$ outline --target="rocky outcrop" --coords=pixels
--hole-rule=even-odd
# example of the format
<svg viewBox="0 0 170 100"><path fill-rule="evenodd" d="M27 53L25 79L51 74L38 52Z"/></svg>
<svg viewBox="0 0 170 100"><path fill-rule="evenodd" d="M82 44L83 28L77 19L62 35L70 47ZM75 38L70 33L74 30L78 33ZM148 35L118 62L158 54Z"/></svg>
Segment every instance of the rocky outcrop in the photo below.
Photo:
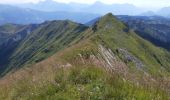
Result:
<svg viewBox="0 0 170 100"><path fill-rule="evenodd" d="M125 49L122 49L120 48L116 50L119 55L120 57L121 55L121 59L123 59L125 63L133 62L131 63L135 64L135 66L139 69L141 69L145 66L142 61L129 52Z"/></svg>
<svg viewBox="0 0 170 100"><path fill-rule="evenodd" d="M101 55L100 55L105 62L104 66L105 68L113 73L117 72L118 73L122 73L120 74L126 75L128 71L128 66L127 68L126 64L119 60L116 56L112 51L111 49L108 49L101 45L99 45L99 51Z"/></svg>

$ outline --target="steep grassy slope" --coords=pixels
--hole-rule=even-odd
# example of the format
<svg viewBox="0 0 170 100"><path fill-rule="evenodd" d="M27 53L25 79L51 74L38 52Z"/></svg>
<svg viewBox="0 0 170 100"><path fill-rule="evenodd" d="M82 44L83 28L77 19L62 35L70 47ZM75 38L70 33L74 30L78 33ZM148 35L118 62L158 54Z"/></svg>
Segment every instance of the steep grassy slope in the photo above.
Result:
<svg viewBox="0 0 170 100"><path fill-rule="evenodd" d="M5 34L9 34L4 38L4 42L2 39L1 41L2 43L0 45L0 68L2 73L6 67L7 69L7 66L6 65L10 63L9 60L10 56L15 52L15 50L19 44L20 42L21 44L22 40L26 38L30 33L36 29L39 25L33 25L35 24L29 25L20 25L9 24L1 26L1 31L5 32Z"/></svg>
<svg viewBox="0 0 170 100"><path fill-rule="evenodd" d="M168 100L168 94L164 91L157 87L152 86L148 85L144 86L142 85L122 77L122 76L118 71L122 71L121 68L129 68L125 64L118 59L117 60L111 70L117 67L120 68L116 71L111 72L109 68L107 71L105 66L109 66L108 65L103 58L102 53L107 54L106 52L101 52L95 44L90 40L85 40L77 44L60 52L46 60L31 67L31 66L26 67L14 73L10 74L6 76L0 80L0 98L4 100L10 100L14 99L21 100L25 100L29 99L34 100L47 100L45 99L54 100L58 100L62 99L67 100L99 100L108 99L106 100L121 99L125 99L129 100L133 99L142 100L158 99L163 100ZM115 59L110 59L113 60Z"/></svg>
<svg viewBox="0 0 170 100"><path fill-rule="evenodd" d="M70 21L55 21L51 22L47 22L46 24L35 31L34 30L33 34L28 37L21 43L19 47L16 51L12 56L11 59L15 62L11 63L18 66L26 62L27 60L29 62L27 63L38 62L44 59L48 56L53 54L58 51L68 46L75 41L76 41L77 37L79 37L80 33L86 29L87 28L83 25L77 24ZM21 60L23 59L26 61L23 61Z"/></svg>
<svg viewBox="0 0 170 100"><path fill-rule="evenodd" d="M36 63L43 60L44 59L62 49L68 46L75 41L76 41L76 38L80 36L81 31L84 31L87 27L83 25L71 22L72 21L54 21L50 22L46 22L42 24L38 25L29 25L32 26L28 34L28 27L26 31L18 33L18 34L11 38L0 47L3 49L0 49L1 53L0 54L0 59L1 59L0 63L2 67L1 68L1 72L5 73L14 68L11 66L15 66L14 69L15 69L27 63L29 64L32 63ZM31 30L32 28L35 30Z"/></svg>
<svg viewBox="0 0 170 100"><path fill-rule="evenodd" d="M169 78L170 64L170 53L164 49L156 47L151 43L138 36L137 34L132 31L120 21L115 17L111 14L107 14L107 15L103 17L90 28L89 29L85 31L83 35L85 39L90 37L90 42L86 45L91 45L91 43L95 43L92 46L85 48L86 46L81 49L77 51L77 49L73 54L73 52L66 56L67 62L72 62L72 57L77 57L74 55L79 55L80 52L81 56L85 56L85 58L90 58L91 56L92 55L97 56L98 60L101 56L104 60L106 64L102 64L103 61L98 61L101 62L96 65L99 66L105 66L106 69L112 72L117 72L121 74L123 74L124 78L128 79L129 80L137 81L141 84L152 84L161 85L160 87L165 89L169 89L170 83L168 82Z"/></svg>
<svg viewBox="0 0 170 100"><path fill-rule="evenodd" d="M154 68L155 69L161 69L161 67L167 71L170 71L170 67L169 69L170 63L170 56L169 52L163 49L159 48L156 47L149 42L143 39L133 32L134 31L128 30L128 28L127 27L115 18L108 18L112 16L113 15L108 15L105 17L101 18L101 19L97 24L94 29L98 31L97 32L99 40L100 41L104 42L104 44L110 48L115 52L116 52L122 51L118 49L123 49L128 52L135 56L142 62L143 62L143 67L144 69L152 72L153 73L160 73L158 72L154 72ZM140 67L139 65L138 67ZM158 71L160 70L156 70Z"/></svg>
<svg viewBox="0 0 170 100"><path fill-rule="evenodd" d="M51 44L60 41L59 44L67 43L60 50L54 49L54 50L58 51L56 54L41 62L34 65L28 65L18 71L12 72L7 75L0 80L0 98L7 100L17 99L18 100L25 100L29 99L34 100L44 100L48 99L51 100L55 99L59 100L61 99L68 100L72 99L73 100L106 100L104 99L111 100L115 99L119 100L125 99L130 100L134 99L139 100L169 100L170 88L169 78L170 76L169 72L170 64L170 53L162 48L159 48L147 41L138 36L137 34L127 29L129 28L111 14L108 14L103 17L91 27L87 28L83 27L80 32L68 32L67 36L62 36L56 40L50 39L51 40L45 39ZM33 45L38 44L42 45L43 51L46 44L47 43L43 43L44 34L48 33L47 30L43 26L42 36L41 31L37 32L43 37L38 38L39 42L37 41L31 44L31 43L26 41L21 44L21 48L17 49L18 53L23 51L27 52L26 48L30 48L23 45L29 43L30 47ZM27 62L32 62L37 57L41 57L40 55L46 56L47 55L51 55L47 52L42 54L40 47L36 48L37 53ZM64 27L51 27L57 22L50 22L49 25L48 30L58 30ZM13 54L13 58L18 55L17 52ZM71 41L68 45L66 39ZM68 22L73 26L76 24ZM58 48L58 43L54 47ZM61 41L60 40L64 39L66 41ZM29 52L30 55L34 52ZM72 29L75 27L68 27ZM65 27L69 24L66 24ZM37 47L37 45L33 47Z"/></svg>
<svg viewBox="0 0 170 100"><path fill-rule="evenodd" d="M170 27L170 20L168 18L158 17L154 16L156 17L144 17L138 16L134 17L128 16L118 16L121 20L125 22L130 28L136 31L139 35L155 44L155 45L166 48L166 49L170 50L170 45L169 47L170 43L170 29L169 31Z"/></svg>

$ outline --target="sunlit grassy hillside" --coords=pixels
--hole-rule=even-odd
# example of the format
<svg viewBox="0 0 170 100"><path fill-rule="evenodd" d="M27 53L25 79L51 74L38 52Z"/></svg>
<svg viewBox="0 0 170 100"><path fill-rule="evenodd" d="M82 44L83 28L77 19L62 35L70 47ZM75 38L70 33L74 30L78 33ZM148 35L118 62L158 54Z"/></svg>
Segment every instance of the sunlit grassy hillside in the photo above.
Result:
<svg viewBox="0 0 170 100"><path fill-rule="evenodd" d="M93 26L88 28L83 26L80 27L73 23L65 21L60 23L64 28L66 22L66 25L69 31L63 29L64 33L58 34L49 34L55 29L55 32L63 28L59 27L55 28L56 22L49 24L49 27L44 27L48 29L42 29L36 33L38 33L43 36L30 43L30 39L21 44L21 48L18 48L14 58L24 53L24 54L33 55L31 59L27 58L28 63L24 63L22 68L19 70L15 70L3 77L0 81L0 99L7 100L125 100L169 100L170 90L170 53L163 48L159 48L139 36L111 14L107 14L96 22ZM30 51L35 46L36 53L34 56L34 51ZM16 59L13 61L17 64L20 60ZM48 57L48 59L38 59L42 57ZM48 43L44 43L47 38ZM62 48L57 47L62 45ZM53 54L55 50L56 53L52 55ZM40 35L34 34L36 36ZM39 47L40 44L42 48ZM52 48L47 48L52 46Z"/></svg>

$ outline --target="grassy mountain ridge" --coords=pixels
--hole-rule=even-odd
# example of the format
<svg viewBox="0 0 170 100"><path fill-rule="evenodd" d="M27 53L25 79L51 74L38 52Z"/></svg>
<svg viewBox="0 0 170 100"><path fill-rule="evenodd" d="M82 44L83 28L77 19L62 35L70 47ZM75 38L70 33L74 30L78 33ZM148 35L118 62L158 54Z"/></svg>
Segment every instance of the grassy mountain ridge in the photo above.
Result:
<svg viewBox="0 0 170 100"><path fill-rule="evenodd" d="M28 35L39 26L37 25L31 24L33 25L27 25L21 26L23 25L19 26L21 25L14 25L17 27L21 27L15 30L17 31L15 31L11 33L8 34L12 34L10 36L6 37L0 46L1 50L0 48L1 53L0 51L0 56L1 62L0 60L1 69L3 69L0 71L4 72L2 71L6 66L4 65L9 64L10 61L9 60L11 54L13 54L13 53L19 44L21 42L22 42L23 39L27 37L27 35ZM9 24L10 26L13 24ZM9 29L8 27L7 29Z"/></svg>
<svg viewBox="0 0 170 100"><path fill-rule="evenodd" d="M39 59L40 61L44 59L43 56L41 55L45 54L46 56L49 52L50 55L61 49L65 48L65 46L67 46L72 43L72 39L73 40L80 35L82 35L78 33L82 31L87 28L86 27L82 25L77 24L69 21L58 21L54 22L51 22L43 27L41 27L40 31L39 29L34 33L33 34L33 35L29 37L21 44L21 48L18 49L16 53L12 56L17 58L12 58L15 59L20 58L22 55L24 58L25 54L20 53L23 52L23 53L28 51L32 49L34 49L33 53L30 54L34 54L35 57L39 55L42 56L42 57L43 58L34 58L34 59L36 63ZM36 48L40 54L36 55L35 55L34 51L36 51ZM48 28L48 30L45 29ZM34 44L31 43L33 42ZM25 49L26 47L27 49ZM28 50L26 51L24 50ZM27 46L28 45L30 46Z"/></svg>
<svg viewBox="0 0 170 100"><path fill-rule="evenodd" d="M154 55L158 54L162 55L166 57L168 51L164 50L165 49L158 48L153 45L149 42L143 39L137 35L137 34L130 30L128 30L129 28L124 25L121 21L118 21L116 17L114 19L113 17L109 18L109 17L113 15L108 15L105 17L101 18L99 22L98 21L96 26L95 24L95 32L96 30L98 34L99 32L98 36L105 44L110 45L110 47L116 48L116 47L120 48L124 48L128 50L136 56L138 56L138 57L142 55L143 56L141 53L143 52L147 53L151 53L152 54L147 54L147 56L149 55L153 56L152 53L157 53ZM166 65L165 63L165 66L169 67L169 65L168 61ZM165 62L163 60L159 62ZM158 63L154 65L160 65ZM134 50L138 50L138 52L136 51ZM167 55L167 59L169 58ZM113 43L113 44L110 43L114 42ZM144 51L147 50L149 51ZM150 63L152 62L147 62ZM152 56L151 58L153 58ZM145 59L147 59L146 57ZM155 62L157 62L156 60ZM159 51L161 52L158 52Z"/></svg>
<svg viewBox="0 0 170 100"><path fill-rule="evenodd" d="M29 67L25 67L13 73L7 75L2 79L0 81L0 91L4 91L0 94L0 98L5 99L17 99L22 100L31 99L35 100L50 99L50 100L57 99L62 99L67 100L71 99L76 100L83 99L81 100L116 99L125 99L129 100L133 99L142 100L158 99L163 100L169 100L169 95L168 97L170 86L169 79L170 53L164 49L157 47L151 43L137 35L134 31L128 30L128 27L111 14L107 14L98 20L94 25L89 28L78 24L73 23L69 21L64 21L50 22L34 32L27 38L38 37L38 41L34 41L31 43L29 39L21 44L21 48L18 48L17 52L13 54L14 57L25 51L26 52L32 47L37 47L37 53L33 58L33 59L40 55L44 55L38 45L41 45L43 49L49 46L54 45L54 47L59 47L57 43L66 44L57 53L45 60L34 65L26 65ZM57 37L62 30L63 32L61 37L55 39L49 37ZM56 31L61 31L54 34L49 34L51 30ZM47 44L42 42L46 39ZM29 45L27 49L25 45ZM46 38L51 38L49 40ZM56 44L52 44L56 42ZM48 53L48 51L44 50Z"/></svg>
<svg viewBox="0 0 170 100"><path fill-rule="evenodd" d="M15 68L27 63L35 63L41 61L49 56L62 49L66 47L74 41L71 40L75 40L80 34L79 33L87 28L86 26L69 21L65 20L67 21L56 21L46 22L42 24L38 25L38 27L32 26L32 27L36 28L33 30L31 30L29 34L25 34L28 32L23 32L24 36L22 38L22 35L16 35L21 38L19 41L13 41L13 38L11 38L12 40L6 43L6 42L2 45L0 46L2 47L1 52L1 56L0 58L4 60L1 60L1 65L4 66L3 68L8 71L13 68L10 67L15 66L14 68ZM4 55L7 54L5 60L3 55Z"/></svg>
<svg viewBox="0 0 170 100"><path fill-rule="evenodd" d="M128 32L127 28L128 29L124 24L111 14L109 14L103 17L86 32L85 33L91 34L90 43L88 42L86 46L83 46L81 50L77 50L66 57L68 62L73 60L69 60L72 56L76 58L75 56L81 54L81 56L85 55L85 58L90 59L91 56L97 56L97 60L98 59L102 56L103 57L106 64L103 65L100 60L95 62L101 62L96 64L98 65L96 66L105 66L107 70L110 69L114 72L120 72L121 74L125 73L129 73L130 75L125 75L125 77L130 79L128 80L132 80L136 81L136 78L141 84L145 84L152 79L157 81L156 84L159 83L160 79L165 78L165 81L167 82L166 86L164 83L164 88L169 87L168 83L169 84L166 80L169 80L169 70L170 62L169 64L170 58L170 53L164 49L156 47L151 43L145 40L139 36L134 32L130 30ZM90 45L93 41L94 45ZM115 62L114 59L118 59ZM132 76L132 77L127 77L130 76Z"/></svg>

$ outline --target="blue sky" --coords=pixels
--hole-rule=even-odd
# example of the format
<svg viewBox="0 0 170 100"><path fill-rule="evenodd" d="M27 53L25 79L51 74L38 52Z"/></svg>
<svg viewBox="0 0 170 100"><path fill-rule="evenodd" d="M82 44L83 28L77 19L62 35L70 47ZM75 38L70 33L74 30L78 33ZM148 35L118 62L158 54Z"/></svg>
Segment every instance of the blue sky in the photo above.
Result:
<svg viewBox="0 0 170 100"><path fill-rule="evenodd" d="M97 1L100 1L107 4L119 3L123 4L121 3L127 3L135 5L139 7L154 8L158 8L170 6L170 0L55 0L55 1L68 3L71 2L85 3L89 4L93 3ZM13 3L11 4L17 3L21 3L32 2L36 3L34 2L44 1L42 0L0 0L0 3L10 4Z"/></svg>

